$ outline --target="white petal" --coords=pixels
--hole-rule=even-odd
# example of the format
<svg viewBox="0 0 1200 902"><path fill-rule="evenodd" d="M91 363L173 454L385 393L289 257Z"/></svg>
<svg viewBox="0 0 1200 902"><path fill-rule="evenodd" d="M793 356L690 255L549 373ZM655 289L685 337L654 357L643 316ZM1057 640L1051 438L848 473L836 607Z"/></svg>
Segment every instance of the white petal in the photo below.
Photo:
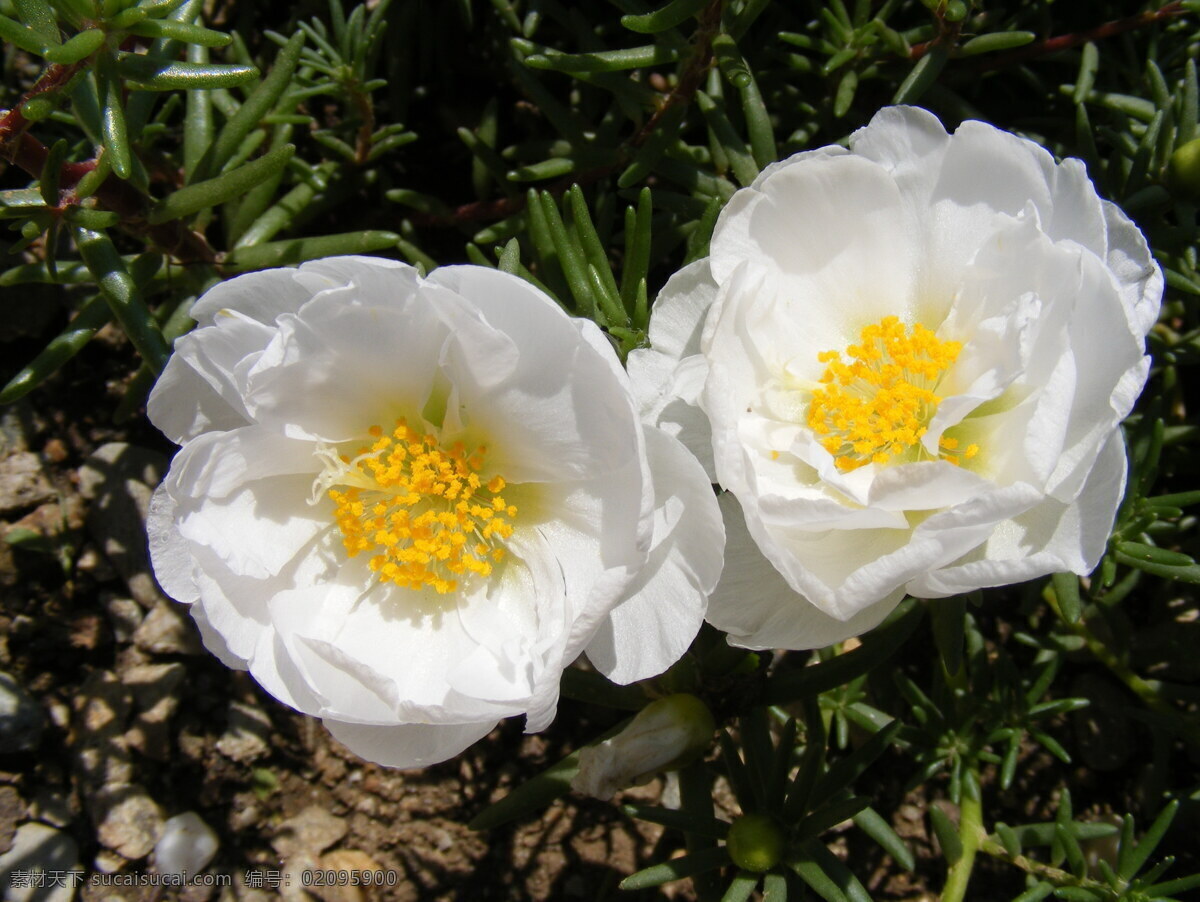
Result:
<svg viewBox="0 0 1200 902"><path fill-rule="evenodd" d="M891 511L924 511L952 507L990 488L988 482L973 472L945 461L938 460L881 467L871 485L870 494L870 506Z"/></svg>
<svg viewBox="0 0 1200 902"><path fill-rule="evenodd" d="M371 425L389 425L400 417L415 419L423 409L433 387L443 348L451 330L440 308L410 292L403 271L399 271L391 294L363 297L354 286L324 291L305 305L302 317L287 313L279 318L279 331L248 375L247 407L256 420L295 437L338 442L365 436Z"/></svg>
<svg viewBox="0 0 1200 902"><path fill-rule="evenodd" d="M640 432L623 373L617 376L615 353L593 328L586 334L547 297L522 279L483 267L441 267L429 280L469 297L491 328L511 342L516 353L512 368L503 379L488 378L487 369L497 365L477 348L457 340L448 349L459 397L470 423L494 442L493 466L511 483L579 479L621 469L640 455ZM547 378L547 373L571 373L569 380ZM603 354L592 341L597 338L608 349Z"/></svg>
<svg viewBox="0 0 1200 902"><path fill-rule="evenodd" d="M988 210L1018 216L1028 202L1032 202L1039 212L1052 210L1045 166L1053 164L1048 152L1031 142L978 121L966 121L956 130L947 147L933 195L933 203L948 202L959 208L982 207Z"/></svg>
<svg viewBox="0 0 1200 902"><path fill-rule="evenodd" d="M542 682L559 680L570 622L563 570L550 547L536 529L519 530L508 542L508 552L499 579L492 578L485 591L476 592L460 604L458 615L464 630L477 647L449 670L448 684L461 695L509 705L513 712L524 710Z"/></svg>
<svg viewBox="0 0 1200 902"><path fill-rule="evenodd" d="M414 768L435 764L453 757L489 733L496 726L496 722L453 724L383 724L379 725L343 722L328 718L322 721L334 737L364 759L397 768Z"/></svg>
<svg viewBox="0 0 1200 902"><path fill-rule="evenodd" d="M731 302L707 325L704 352L709 364L699 404L711 421L714 468L717 481L726 488L736 492L744 490L748 481L745 456L739 440L740 424L744 415L760 403L761 387L775 377L784 362L776 361L774 371L762 355L763 349L741 316L741 307L757 298L762 309L761 319L769 320L774 307L772 297L762 275L743 266L734 271L728 287ZM790 324L786 308L780 317L781 329L800 328Z"/></svg>
<svg viewBox="0 0 1200 902"><path fill-rule="evenodd" d="M193 608L193 615L201 605L204 610L203 618L221 637L230 653L249 662L264 645L264 631L274 631L277 626L270 612L270 604L277 595L291 591L298 585L322 587L321 591L332 594L332 586L343 567L344 555L340 541L328 531L300 549L286 567L270 578L262 579L234 573L216 551L204 544L191 543L188 550L193 560L193 576L200 598Z"/></svg>
<svg viewBox="0 0 1200 902"><path fill-rule="evenodd" d="M1109 254L1108 229L1104 206L1089 178L1084 163L1077 158L1068 158L1055 165L1048 156L1040 157L1051 191L1051 209L1042 213L1046 232L1054 241L1070 241L1080 244L1103 260Z"/></svg>
<svg viewBox="0 0 1200 902"><path fill-rule="evenodd" d="M1029 509L1041 499L1041 493L1031 486L1022 484L993 489L925 519L914 529L880 529L840 530L812 533L795 526L789 529L774 527L757 534L754 519L747 515L749 529L767 556L795 588L825 612L840 619L848 619L907 584L909 593L916 594L910 581L951 562L986 541L996 523Z"/></svg>
<svg viewBox="0 0 1200 902"><path fill-rule="evenodd" d="M705 319L718 296L718 287L712 276L708 257L687 265L669 278L654 302L649 331L649 338L653 349L678 361L701 351L700 341Z"/></svg>
<svg viewBox="0 0 1200 902"><path fill-rule="evenodd" d="M244 451L276 447L286 442L253 427L229 433L215 433L213 442L192 441L179 455L182 465L168 474L168 489L177 503L176 526L181 536L192 544L207 547L224 560L232 573L260 579L278 574L314 537L330 528L332 519L328 511L308 504L314 475L310 472L258 475L248 466L240 478L233 475L235 458ZM269 466L269 449L255 463ZM219 486L205 494L206 483ZM275 441L252 440L254 436ZM223 484L237 478L237 484Z"/></svg>
<svg viewBox="0 0 1200 902"><path fill-rule="evenodd" d="M815 156L777 169L750 189L735 195L723 213L712 239L711 269L718 283L726 286L738 262L747 261L764 269L780 303L803 306L806 327L820 344L840 347L857 337L863 326L890 314L908 318L917 303L915 277L918 261L896 182L884 168L864 158L848 155ZM720 316L727 316L724 303ZM775 318L786 322L786 314Z"/></svg>
<svg viewBox="0 0 1200 902"><path fill-rule="evenodd" d="M231 429L247 423L250 419L244 400L244 376L274 336L274 330L238 313L225 312L218 316L214 325L195 331L177 340L166 370L151 392L147 411L152 421L174 441L182 442L205 431Z"/></svg>
<svg viewBox="0 0 1200 902"><path fill-rule="evenodd" d="M653 505L653 486L640 482L643 475L638 467L635 483L632 466L619 479L564 485L555 489L563 494L546 497L542 507L546 516L537 526L563 573L571 634L562 652L564 667L579 654L611 611L625 595L644 563L650 546L654 517L645 517L645 534L641 532L643 489Z"/></svg>
<svg viewBox="0 0 1200 902"><path fill-rule="evenodd" d="M195 602L199 596L193 575L194 561L189 552L187 541L181 536L175 522L177 511L177 506L166 485L160 485L152 495L147 514L148 549L156 580L164 592L176 600L188 604Z"/></svg>
<svg viewBox="0 0 1200 902"><path fill-rule="evenodd" d="M310 487L321 466L311 442L292 440L270 430L255 425L227 433L203 435L185 445L173 460L166 482L172 485L172 494L178 499L190 498L199 499L227 497L250 482L271 477L307 477ZM298 496L307 503L311 490Z"/></svg>
<svg viewBox="0 0 1200 902"><path fill-rule="evenodd" d="M394 719L401 702L389 680L360 658L336 648L327 641L345 621L363 593L365 566L355 560L326 574L324 579L297 581L293 587L278 592L266 602L270 629L260 636L250 662L250 672L272 695L306 713L317 716L332 716L355 720Z"/></svg>
<svg viewBox="0 0 1200 902"><path fill-rule="evenodd" d="M659 430L647 428L646 437L655 494L654 536L648 559L623 601L613 609L585 650L591 662L614 682L624 684L662 673L684 654L702 623L709 596L721 573L724 536L721 513L705 472L681 444Z"/></svg>
<svg viewBox="0 0 1200 902"><path fill-rule="evenodd" d="M1149 368L1149 359L1143 355L1143 336L1132 332L1124 317L1123 303L1111 276L1098 259L1086 254L1082 259L1079 306L1069 325L1070 342L1077 370L1076 389L1067 426L1063 452L1048 481L1047 489L1061 500L1069 500L1077 494L1101 443L1109 437L1119 421L1127 415L1143 387Z"/></svg>
<svg viewBox="0 0 1200 902"><path fill-rule="evenodd" d="M240 401L235 405L226 400L179 354L173 354L151 392L147 406L147 414L152 423L172 441L181 444L202 433L212 431L224 431L247 425L249 420ZM186 341L189 336L184 336L177 343Z"/></svg>
<svg viewBox="0 0 1200 902"><path fill-rule="evenodd" d="M1117 508L1123 495L1126 467L1123 441L1119 432L1114 432L1104 446L1083 490L1074 502L1065 505L1049 497L1026 512L997 524L987 542L961 560L910 583L910 592L923 597L941 597L987 587L1012 584L1057 572L1071 571L1084 576L1095 568L1106 547Z"/></svg>
<svg viewBox="0 0 1200 902"><path fill-rule="evenodd" d="M807 533L822 533L829 530L854 530L883 528L902 529L907 528L907 520L893 510L869 507L851 507L823 493L814 497L785 497L775 494L758 494L756 509L766 529L778 527L800 530Z"/></svg>
<svg viewBox="0 0 1200 902"><path fill-rule="evenodd" d="M916 273L917 305L914 319L934 329L944 315L950 300L960 265L967 262L969 258L946 257L936 249L939 224L937 213L933 209L933 194L951 138L934 115L920 108L894 105L878 111L868 125L850 136L850 147L854 153L877 163L890 173L898 188L906 222L904 230L917 247L921 265Z"/></svg>
<svg viewBox="0 0 1200 902"><path fill-rule="evenodd" d="M1061 517L1053 538L1046 541L1046 549L1061 556L1070 570L1081 575L1091 572L1097 565L1106 548L1118 507L1124 494L1127 466L1123 436L1119 430L1114 430L1103 445L1082 489ZM1036 507L1028 514L1016 518L1018 522L1031 521L1038 511Z"/></svg>
<svg viewBox="0 0 1200 902"><path fill-rule="evenodd" d="M852 134L849 141L851 151L879 164L892 174L906 195L928 197L950 140L949 136L936 116L923 109L910 106L891 106L879 110L867 125Z"/></svg>
<svg viewBox="0 0 1200 902"><path fill-rule="evenodd" d="M539 681L551 679L557 685L566 633L561 575L545 546L533 552L518 540L508 542L510 552L497 577L469 596L412 591L382 582L364 593L363 587L372 578L361 560L347 561L318 580L296 580L297 588L279 592L269 601L270 620L282 643L256 646L250 670L274 695L309 713L343 720L382 721L389 717L435 723L499 718L524 712L540 689ZM318 695L315 711L298 701L294 687L280 685L275 675L289 665Z"/></svg>
<svg viewBox="0 0 1200 902"><path fill-rule="evenodd" d="M220 284L209 290L193 306L189 314L202 326L216 322L223 311L232 311L270 326L282 315L295 313L315 295L329 288L355 286L367 291L378 291L381 284L390 286L401 280L412 286L416 283L416 269L406 264L383 258L363 256L342 256L309 261L297 267L280 268L245 274Z"/></svg>
<svg viewBox="0 0 1200 902"><path fill-rule="evenodd" d="M711 430L708 419L698 405L708 370L707 362L701 351L701 338L706 318L718 295L717 284L712 280L706 259L688 265L670 278L656 299L650 325L651 348L634 350L628 356L627 365L631 389L640 415L644 421L679 439L700 460L711 480L715 480Z"/></svg>
<svg viewBox="0 0 1200 902"><path fill-rule="evenodd" d="M362 296L384 296L401 284L409 292L415 290L419 282L418 271L409 264L385 258L359 255L347 255L306 261L293 271L295 281L303 286L314 296L325 289L351 286Z"/></svg>
<svg viewBox="0 0 1200 902"><path fill-rule="evenodd" d="M246 667L266 692L281 702L311 716L319 716L325 708L325 700L310 682L309 675L297 662L295 651L289 647L273 624L257 634L257 641Z"/></svg>
<svg viewBox="0 0 1200 902"><path fill-rule="evenodd" d="M720 496L727 536L724 572L710 602L707 621L727 633L730 644L751 649L783 648L802 649L822 647L868 631L884 619L904 597L904 590L897 590L847 620L839 620L812 605L805 597L792 589L776 569L765 559L748 532L740 508L731 494Z"/></svg>
<svg viewBox="0 0 1200 902"><path fill-rule="evenodd" d="M269 327L281 314L295 312L313 293L295 280L296 269L280 268L245 274L216 285L195 302L189 312L201 327L214 324L223 311L232 311Z"/></svg>
<svg viewBox="0 0 1200 902"><path fill-rule="evenodd" d="M234 654L223 636L209 623L206 608L202 605L194 605L188 610L196 624L205 648L213 654L224 664L234 670L243 671L247 670L248 665L246 660Z"/></svg>
<svg viewBox="0 0 1200 902"><path fill-rule="evenodd" d="M679 361L666 354L650 349L635 349L628 354L627 368L635 401L640 415L645 421L657 425L662 409L673 401L672 384Z"/></svg>
<svg viewBox="0 0 1200 902"><path fill-rule="evenodd" d="M287 657L319 696L321 709L312 713L344 720L381 721L392 719L449 722L503 717L524 710L521 706L489 703L488 694L501 694L499 673L472 695L461 695L451 684L451 672L478 650L478 641L465 630L457 610L458 596L418 592L382 582L367 590L370 576L365 565L356 560L346 563L328 579L277 594L270 604L272 626L279 632ZM263 671L280 666L278 659L263 666Z"/></svg>
<svg viewBox="0 0 1200 902"><path fill-rule="evenodd" d="M267 605L272 590L279 591L280 586L265 585L262 581L236 576L230 573L222 560L206 548L193 546L190 550L194 561L194 579L200 599L192 608L194 618L199 621L194 612L202 607L204 623L221 638L221 647L213 650L224 659L224 653L237 658L248 666L264 632L270 629Z"/></svg>
<svg viewBox="0 0 1200 902"><path fill-rule="evenodd" d="M1120 283L1125 309L1129 311L1132 330L1139 334L1146 334L1158 319L1164 283L1162 271L1152 256L1145 238L1133 222L1114 204L1104 201L1103 209L1108 230L1108 251L1105 262Z"/></svg>

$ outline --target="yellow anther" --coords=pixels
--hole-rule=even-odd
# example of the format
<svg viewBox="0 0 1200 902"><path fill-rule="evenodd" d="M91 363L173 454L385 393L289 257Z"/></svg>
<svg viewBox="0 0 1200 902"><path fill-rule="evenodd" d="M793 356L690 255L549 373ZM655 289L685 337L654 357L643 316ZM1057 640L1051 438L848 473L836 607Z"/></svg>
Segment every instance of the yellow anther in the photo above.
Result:
<svg viewBox="0 0 1200 902"><path fill-rule="evenodd" d="M963 347L959 342L941 340L920 322L908 327L892 315L863 329L857 342L840 351L818 352L818 362L828 364L812 394L805 423L834 458L839 470L848 472L871 463L882 465L915 452L918 460L925 452L918 444L942 399L934 390ZM977 444L959 452L957 439L942 437L939 443L939 457L956 464L979 453Z"/></svg>
<svg viewBox="0 0 1200 902"><path fill-rule="evenodd" d="M457 591L461 574L490 575L505 552L496 542L511 537L517 509L498 494L507 484L500 476L493 476L484 487L477 472L485 466L487 446L481 445L469 453L461 441L443 449L437 436L413 430L402 418L388 435L377 425L367 431L373 441L351 458L327 453L327 470L317 482L335 506L334 518L350 558L364 552L373 553L368 565L382 580L415 589L430 588L442 595Z"/></svg>

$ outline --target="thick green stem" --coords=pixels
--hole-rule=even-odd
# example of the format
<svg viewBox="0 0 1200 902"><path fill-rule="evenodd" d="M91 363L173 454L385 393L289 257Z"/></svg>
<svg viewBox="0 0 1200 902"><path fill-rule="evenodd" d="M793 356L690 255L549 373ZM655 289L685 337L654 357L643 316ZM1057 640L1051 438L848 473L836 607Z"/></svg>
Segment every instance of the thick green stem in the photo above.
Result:
<svg viewBox="0 0 1200 902"><path fill-rule="evenodd" d="M942 902L964 902L977 851L986 836L983 825L982 803L980 798L963 793L960 811L959 836L962 849L960 857L949 869L946 885L941 896Z"/></svg>

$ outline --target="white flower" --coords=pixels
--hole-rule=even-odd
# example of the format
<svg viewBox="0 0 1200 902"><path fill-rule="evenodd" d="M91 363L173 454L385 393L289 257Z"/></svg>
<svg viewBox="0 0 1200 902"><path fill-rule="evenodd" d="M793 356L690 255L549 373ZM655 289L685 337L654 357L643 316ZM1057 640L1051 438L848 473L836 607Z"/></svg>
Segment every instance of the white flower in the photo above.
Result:
<svg viewBox="0 0 1200 902"><path fill-rule="evenodd" d="M646 417L689 443L733 497L723 496L729 534L725 577L710 603L709 620L748 648L821 646L870 629L908 593L934 598L1063 571L1088 574L1103 553L1125 482L1125 453L1118 424L1128 414L1148 375L1143 338L1157 319L1163 282L1142 235L1121 211L1098 197L1080 160L1055 161L1038 145L979 122L965 122L951 137L927 111L899 107L884 109L844 147L825 147L771 166L726 205L711 240L711 256L676 273L656 302L649 332L654 349L630 356L630 373Z"/></svg>
<svg viewBox="0 0 1200 902"><path fill-rule="evenodd" d="M411 267L383 259L344 257L243 276L213 288L191 310L200 327L180 341L149 402L151 420L182 447L153 499L149 524L152 561L162 587L191 608L208 647L232 667L247 669L276 698L325 722L334 736L365 758L397 767L444 761L487 733L501 718L525 713L529 730L542 729L554 716L561 673L584 649L596 667L619 683L659 674L684 652L702 620L706 596L721 572L721 517L704 471L676 440L639 422L624 374L607 339L592 323L569 318L545 295L516 277L482 267L447 267L423 279Z"/></svg>

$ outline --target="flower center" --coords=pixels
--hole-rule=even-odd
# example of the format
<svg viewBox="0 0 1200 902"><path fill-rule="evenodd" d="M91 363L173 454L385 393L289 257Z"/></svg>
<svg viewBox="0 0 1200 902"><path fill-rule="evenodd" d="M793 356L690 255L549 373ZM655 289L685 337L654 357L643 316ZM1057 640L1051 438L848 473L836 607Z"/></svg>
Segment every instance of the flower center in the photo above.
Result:
<svg viewBox="0 0 1200 902"><path fill-rule="evenodd" d="M487 577L506 554L502 542L513 534L512 518L518 513L500 494L507 483L498 475L483 483L479 474L483 468L488 448L482 444L470 450L460 441L444 449L435 435L418 433L401 418L389 434L377 425L370 428L373 444L360 448L352 459L339 455L331 447L317 450L327 465L314 486L314 496L325 491L336 506L335 518L350 558L364 552L372 553L369 564L381 579L411 589L432 588L441 595L457 591L460 579L472 574Z"/></svg>
<svg viewBox="0 0 1200 902"><path fill-rule="evenodd" d="M919 443L942 398L935 391L942 376L958 356L962 346L960 342L940 340L920 322L908 328L891 315L863 329L858 344L851 344L844 352L825 351L818 354L818 361L828 365L810 399L806 423L820 438L822 446L834 456L837 468L847 472L871 463L884 464L915 449L917 460L922 455ZM957 440L943 436L939 443L939 458L957 464L978 454L979 447L973 444L960 451Z"/></svg>

